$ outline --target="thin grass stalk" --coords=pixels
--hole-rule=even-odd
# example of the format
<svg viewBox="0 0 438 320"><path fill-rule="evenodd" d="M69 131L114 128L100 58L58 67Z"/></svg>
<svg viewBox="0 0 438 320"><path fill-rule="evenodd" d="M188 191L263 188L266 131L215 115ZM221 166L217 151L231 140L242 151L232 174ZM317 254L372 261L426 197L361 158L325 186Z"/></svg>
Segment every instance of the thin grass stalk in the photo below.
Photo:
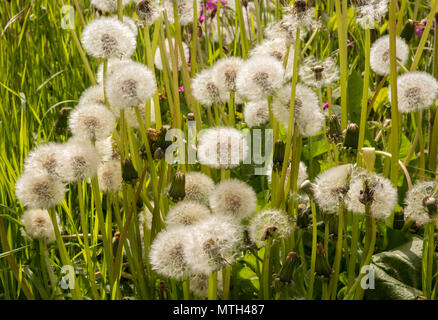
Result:
<svg viewBox="0 0 438 320"><path fill-rule="evenodd" d="M341 0L335 0L336 15L338 30L339 53L340 59L340 76L341 98L341 129L345 130L347 126L348 109L347 108L347 93L348 85L347 81L348 77L348 63L347 40L346 20L347 12L343 10L346 8L346 0L342 0L342 10L341 7Z"/></svg>
<svg viewBox="0 0 438 320"><path fill-rule="evenodd" d="M308 300L312 300L313 298L313 292L315 277L316 256L317 236L317 226L316 207L314 202L312 198L310 198L310 201L312 213L312 243L311 260L309 278L309 288L307 292L306 299Z"/></svg>
<svg viewBox="0 0 438 320"><path fill-rule="evenodd" d="M342 252L344 221L344 205L341 205L339 209L338 216L338 231L337 238L335 255L333 267L333 274L330 280L328 292L329 297L334 300L336 299L338 282L340 269L340 264L342 257Z"/></svg>
<svg viewBox="0 0 438 320"><path fill-rule="evenodd" d="M427 299L432 300L432 289L433 272L434 262L435 240L435 226L433 221L427 225L428 232L427 245L427 255L423 256L423 259L427 257L426 264L426 274L424 275L425 281L423 282L425 286L423 290L423 293Z"/></svg>
<svg viewBox="0 0 438 320"><path fill-rule="evenodd" d="M71 34L74 42L78 51L86 72L89 78L92 85L96 85L96 81L88 60L83 49L79 40L76 32L74 28L71 29Z"/></svg>
<svg viewBox="0 0 438 320"><path fill-rule="evenodd" d="M350 253L347 273L348 277L348 288L350 288L353 284L355 276L356 264L358 247L359 235L359 215L353 213L352 216L352 229Z"/></svg>

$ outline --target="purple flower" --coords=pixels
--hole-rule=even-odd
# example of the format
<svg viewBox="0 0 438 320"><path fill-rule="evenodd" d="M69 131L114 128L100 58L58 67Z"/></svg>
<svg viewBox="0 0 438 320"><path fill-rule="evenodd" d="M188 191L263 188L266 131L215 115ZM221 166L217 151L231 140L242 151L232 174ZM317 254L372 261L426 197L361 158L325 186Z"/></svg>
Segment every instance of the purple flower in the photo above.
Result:
<svg viewBox="0 0 438 320"><path fill-rule="evenodd" d="M181 85L178 89L179 92L184 92L184 87L182 86Z"/></svg>
<svg viewBox="0 0 438 320"><path fill-rule="evenodd" d="M216 10L218 2L218 0L209 0L206 5L207 10ZM224 6L228 3L224 0L221 0L221 6Z"/></svg>
<svg viewBox="0 0 438 320"><path fill-rule="evenodd" d="M329 104L327 103L326 102L323 106L323 110L325 110L329 108Z"/></svg>

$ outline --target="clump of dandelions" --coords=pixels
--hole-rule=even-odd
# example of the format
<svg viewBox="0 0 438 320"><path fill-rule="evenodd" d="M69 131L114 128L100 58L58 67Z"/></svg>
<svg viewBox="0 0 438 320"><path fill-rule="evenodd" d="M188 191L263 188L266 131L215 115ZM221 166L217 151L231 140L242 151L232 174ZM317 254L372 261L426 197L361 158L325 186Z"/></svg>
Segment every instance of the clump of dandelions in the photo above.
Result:
<svg viewBox="0 0 438 320"><path fill-rule="evenodd" d="M334 60L330 57L322 61L317 60L312 55L303 61L302 65L299 70L299 74L301 81L307 85L312 87L319 88L325 87L331 84L336 82L339 78L339 71L336 65Z"/></svg>
<svg viewBox="0 0 438 320"><path fill-rule="evenodd" d="M398 198L396 189L394 188L389 180L379 174L373 173L368 175L363 170L359 170L352 175L349 191L344 199L348 209L354 213L364 214L366 212L365 205L369 206L370 215L374 218L379 219L384 219L390 215L396 206Z"/></svg>
<svg viewBox="0 0 438 320"><path fill-rule="evenodd" d="M255 56L245 61L240 68L237 74L236 83L237 92L249 100L261 100L273 95L274 91L282 86L284 74L284 69L282 63L276 58L264 55L262 56Z"/></svg>
<svg viewBox="0 0 438 320"><path fill-rule="evenodd" d="M185 227L176 227L171 229L161 231L154 240L151 246L149 254L150 262L152 269L156 271L160 274L172 279L180 280L191 276L193 273L187 262L186 253L186 249L189 239L190 231Z"/></svg>
<svg viewBox="0 0 438 320"><path fill-rule="evenodd" d="M109 136L110 136L115 126L115 118L110 110L105 106L101 104L80 104L69 114L69 127L73 135L86 140L94 141L104 139Z"/></svg>
<svg viewBox="0 0 438 320"><path fill-rule="evenodd" d="M205 129L199 137L199 141L197 154L200 163L206 165L219 169L221 168L230 169L238 166L242 163L246 156L248 151L248 143L241 131L231 127L214 127L216 128Z"/></svg>
<svg viewBox="0 0 438 320"><path fill-rule="evenodd" d="M125 108L137 106L151 98L157 89L155 78L153 73L143 64L135 62L131 62L117 67L112 75L108 77L107 82L106 92L109 104L114 108L124 109Z"/></svg>
<svg viewBox="0 0 438 320"><path fill-rule="evenodd" d="M101 11L109 13L112 13L117 12L118 6L118 0L91 0L90 5ZM130 1L131 0L122 0L122 5L123 7L127 5Z"/></svg>
<svg viewBox="0 0 438 320"><path fill-rule="evenodd" d="M82 43L86 51L92 56L96 58L106 59L114 57L120 58L129 57L134 53L136 46L136 37L129 26L115 19L108 17L102 17L91 22L84 28L82 35Z"/></svg>
<svg viewBox="0 0 438 320"><path fill-rule="evenodd" d="M229 91L224 90L220 90L218 83L215 78L215 73L213 68L203 70L195 76L192 80L192 92L194 97L201 105L205 107L209 107L213 105L221 105L225 103L229 100Z"/></svg>
<svg viewBox="0 0 438 320"><path fill-rule="evenodd" d="M208 298L209 279L209 275L207 274L201 273L197 273L197 274L190 278L190 290L198 297ZM223 292L223 284L222 273L218 273L217 282L217 292L218 296L221 296Z"/></svg>
<svg viewBox="0 0 438 320"><path fill-rule="evenodd" d="M190 241L187 245L186 257L190 266L195 273L200 273L209 274L221 269L226 266L232 264L237 253L237 250L241 243L242 237L242 231L239 225L232 220L224 216L217 215L213 215L202 221L192 228L197 231L192 232L192 236Z"/></svg>
<svg viewBox="0 0 438 320"><path fill-rule="evenodd" d="M60 156L63 151L63 145L51 142L45 143L38 146L29 152L24 162L24 172L35 172L40 173L47 174L53 178L58 178L59 176Z"/></svg>
<svg viewBox="0 0 438 320"><path fill-rule="evenodd" d="M269 108L267 100L261 100L259 101L250 101L245 105L244 112L244 119L248 127L254 127L263 125L269 122L270 118L269 113Z"/></svg>
<svg viewBox="0 0 438 320"><path fill-rule="evenodd" d="M359 0L356 8L356 12L357 16L356 19L357 23L361 25L365 29L374 29L375 24L380 22L385 16L388 11L388 0Z"/></svg>
<svg viewBox="0 0 438 320"><path fill-rule="evenodd" d="M42 240L48 243L55 241L55 234L53 226L51 219L47 210L37 209L25 210L22 216L21 221L24 227L21 231L22 235L26 238L32 240Z"/></svg>
<svg viewBox="0 0 438 320"><path fill-rule="evenodd" d="M188 172L185 176L185 200L195 201L205 205L209 205L209 195L213 192L215 185L213 180L207 175L200 172Z"/></svg>
<svg viewBox="0 0 438 320"><path fill-rule="evenodd" d="M429 223L438 220L438 214L437 210L438 204L438 183L435 181L421 181L416 183L412 189L408 191L405 201L406 206L404 210L404 214L406 218L410 218L420 224Z"/></svg>
<svg viewBox="0 0 438 320"><path fill-rule="evenodd" d="M188 226L193 225L205 219L210 216L210 212L208 208L204 205L197 202L193 201L184 200L179 202L171 208L166 216L166 227L183 226Z"/></svg>
<svg viewBox="0 0 438 320"><path fill-rule="evenodd" d="M215 214L219 214L226 215L236 219L239 221L249 217L254 213L257 203L256 193L251 186L244 182L236 179L228 179L220 182L210 196L210 206Z"/></svg>
<svg viewBox="0 0 438 320"><path fill-rule="evenodd" d="M100 159L95 147L90 142L83 140L71 138L65 145L60 168L61 179L66 182L76 182L88 178L94 177L97 173L97 169Z"/></svg>
<svg viewBox="0 0 438 320"><path fill-rule="evenodd" d="M219 60L214 64L213 69L213 74L214 82L219 89L219 91L228 93L232 91L235 92L236 90L236 81L237 73L244 60L239 57L226 57Z"/></svg>
<svg viewBox="0 0 438 320"><path fill-rule="evenodd" d="M53 207L64 199L65 187L63 183L58 179L54 179L47 174L35 172L24 172L17 181L15 187L15 193L18 200L25 206L31 208L41 208L48 209Z"/></svg>
<svg viewBox="0 0 438 320"><path fill-rule="evenodd" d="M390 75L390 62L389 35L385 35L376 40L373 44L370 51L370 65L372 70L376 73L382 76ZM396 53L397 59L402 65L406 64L409 54L409 48L406 42L402 38L398 37L396 39ZM399 68L398 64L396 68Z"/></svg>
<svg viewBox="0 0 438 320"><path fill-rule="evenodd" d="M331 214L337 214L341 205L343 205L345 197L349 189L350 178L353 171L353 165L348 164L333 167L319 174L316 178L313 187L313 196L318 206L324 213Z"/></svg>
<svg viewBox="0 0 438 320"><path fill-rule="evenodd" d="M157 69L162 70L163 70L164 66L161 55L160 47L157 47L154 58L154 62ZM169 68L171 72L173 67L172 65L171 58L171 54L169 48L169 39L165 39L164 44L165 42L165 56L167 59L167 63L169 67ZM178 48L178 44L176 43L175 39L171 39L173 49L177 54L177 68L179 71L182 66L182 60L180 56L180 52ZM187 45L183 42L181 43L183 48L185 59L189 59L190 54L190 50Z"/></svg>
<svg viewBox="0 0 438 320"><path fill-rule="evenodd" d="M300 133L303 137L309 137L315 135L322 129L325 118L320 109L318 96L308 87L299 83L296 85L295 108L294 120L299 129ZM287 131L288 126L290 109L291 90L290 85L286 85L279 90L274 97L272 107L272 111L277 120L281 122Z"/></svg>
<svg viewBox="0 0 438 320"><path fill-rule="evenodd" d="M114 192L120 190L122 186L122 177L121 164L119 159L113 159L113 160L102 162L99 165L97 171L98 180L99 184L99 188L101 192L106 193Z"/></svg>
<svg viewBox="0 0 438 320"><path fill-rule="evenodd" d="M397 78L397 86L398 108L400 112L405 113L414 112L424 110L431 106L437 97L438 89L438 81L431 75L425 72L420 72L416 71L414 72L409 72L402 75ZM389 99L391 103L391 87L389 87L388 94Z"/></svg>
<svg viewBox="0 0 438 320"><path fill-rule="evenodd" d="M291 225L286 214L282 211L273 209L269 209L258 212L251 220L249 226L249 235L251 240L259 247L264 247L265 241L269 238L276 240L284 238L288 236L291 230Z"/></svg>

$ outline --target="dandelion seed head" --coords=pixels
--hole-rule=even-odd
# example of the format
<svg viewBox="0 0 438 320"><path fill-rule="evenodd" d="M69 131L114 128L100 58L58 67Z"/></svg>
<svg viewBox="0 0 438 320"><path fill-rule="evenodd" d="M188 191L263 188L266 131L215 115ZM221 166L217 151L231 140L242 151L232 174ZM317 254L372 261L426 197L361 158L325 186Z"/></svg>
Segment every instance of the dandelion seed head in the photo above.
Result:
<svg viewBox="0 0 438 320"><path fill-rule="evenodd" d="M389 35L385 35L376 40L373 44L370 50L370 65L373 71L378 74L382 76L389 75L390 71L389 39ZM402 65L406 64L409 54L409 48L405 41L402 38L398 37L396 39L396 47L397 59Z"/></svg>
<svg viewBox="0 0 438 320"><path fill-rule="evenodd" d="M104 12L111 13L117 12L117 8L118 2L117 0L91 0L91 1L90 5L95 7L97 9ZM131 0L122 0L122 5L123 7L127 5L130 1Z"/></svg>
<svg viewBox="0 0 438 320"><path fill-rule="evenodd" d="M408 191L405 200L406 207L404 209L404 213L405 217L413 220L420 224L429 223L438 220L438 213L430 213L427 208L426 203L427 200L433 198L438 199L438 183L435 181L419 181L414 185L412 189Z"/></svg>
<svg viewBox="0 0 438 320"><path fill-rule="evenodd" d="M202 204L207 205L209 204L209 195L213 192L215 185L213 180L208 176L200 172L188 172L185 177L185 200L196 201Z"/></svg>
<svg viewBox="0 0 438 320"><path fill-rule="evenodd" d="M249 217L254 213L257 205L257 198L254 189L246 183L236 179L228 179L220 182L210 196L210 206L214 213L229 216L239 221Z"/></svg>
<svg viewBox="0 0 438 320"><path fill-rule="evenodd" d="M114 143L115 143L111 136L110 136L106 138L95 142L95 148L102 162L103 161L104 162L112 160L120 160L119 156L117 152L114 147Z"/></svg>
<svg viewBox="0 0 438 320"><path fill-rule="evenodd" d="M254 127L263 125L269 122L270 118L269 113L269 108L268 104L266 100L262 100L260 101L249 101L245 106L244 113L244 117L246 124L250 127Z"/></svg>
<svg viewBox="0 0 438 320"><path fill-rule="evenodd" d="M34 240L43 240L49 243L55 241L55 234L52 222L50 218L49 214L47 210L37 209L25 210L22 216L21 221L24 227L22 231L23 236L29 239Z"/></svg>
<svg viewBox="0 0 438 320"><path fill-rule="evenodd" d="M236 90L236 81L237 73L243 61L240 57L227 57L219 60L215 63L213 71L213 75L214 81L220 91L228 92Z"/></svg>
<svg viewBox="0 0 438 320"><path fill-rule="evenodd" d="M330 57L322 61L318 61L312 56L305 59L302 65L299 70L299 75L302 82L311 87L320 88L325 87L338 81L339 77L339 71L336 65L334 60Z"/></svg>
<svg viewBox="0 0 438 320"><path fill-rule="evenodd" d="M357 16L356 20L358 24L359 24L365 29L374 29L374 24L380 22L385 16L388 11L388 0L360 0L356 8L356 12Z"/></svg>
<svg viewBox="0 0 438 320"><path fill-rule="evenodd" d="M24 162L24 172L36 172L40 173L47 174L53 178L58 178L59 176L60 155L63 151L63 146L64 145L50 142L49 143L45 143L38 146L29 152Z"/></svg>
<svg viewBox="0 0 438 320"><path fill-rule="evenodd" d="M190 290L198 297L208 298L209 279L209 275L208 274L200 273L195 274L190 280ZM217 282L217 292L218 296L221 296L223 292L223 286L222 273L218 273Z"/></svg>
<svg viewBox="0 0 438 320"><path fill-rule="evenodd" d="M265 243L266 237L273 237L274 241L284 238L288 236L291 230L291 225L286 214L282 210L269 209L258 212L251 220L249 226L249 235L251 240L259 246L257 247L263 247Z"/></svg>
<svg viewBox="0 0 438 320"><path fill-rule="evenodd" d="M166 216L166 227L183 226L188 226L193 225L205 219L210 216L210 212L208 208L204 205L194 201L185 200L179 202L171 208Z"/></svg>
<svg viewBox="0 0 438 320"><path fill-rule="evenodd" d="M202 71L195 76L192 81L192 92L195 99L199 102L205 107L209 107L213 105L219 105L223 104L229 100L229 91L220 90L219 85L215 78L214 69L210 68Z"/></svg>
<svg viewBox="0 0 438 320"><path fill-rule="evenodd" d="M97 173L100 191L104 193L114 192L120 190L122 185L122 176L121 165L120 160L113 160L108 161L104 162L101 162L98 167Z"/></svg>
<svg viewBox="0 0 438 320"><path fill-rule="evenodd" d="M121 65L128 64L133 61L132 60L128 58L121 59L117 58L109 58L107 62L107 67L106 76L107 78L114 74L114 71L118 69ZM104 63L101 63L98 68L97 75L97 83L102 85L103 83L103 75ZM104 96L103 95L103 85L102 88L102 96L100 96L100 91L99 94L99 98ZM103 101L103 105L105 103L104 98L100 100Z"/></svg>
<svg viewBox="0 0 438 320"><path fill-rule="evenodd" d="M78 105L82 105L99 104L105 105L105 103L104 90L102 85L94 85L84 90L80 97Z"/></svg>
<svg viewBox="0 0 438 320"><path fill-rule="evenodd" d="M278 61L282 62L286 54L287 48L287 44L284 38L278 38L274 39L268 39L264 40L261 44L257 45L252 49L250 51L250 57L259 56L268 56L276 58Z"/></svg>
<svg viewBox="0 0 438 320"><path fill-rule="evenodd" d="M239 166L244 159L248 151L248 145L246 140L242 133L238 130L230 127L214 127L216 128L205 129L199 137L198 150L198 158L200 163L219 169L221 168L230 169Z"/></svg>

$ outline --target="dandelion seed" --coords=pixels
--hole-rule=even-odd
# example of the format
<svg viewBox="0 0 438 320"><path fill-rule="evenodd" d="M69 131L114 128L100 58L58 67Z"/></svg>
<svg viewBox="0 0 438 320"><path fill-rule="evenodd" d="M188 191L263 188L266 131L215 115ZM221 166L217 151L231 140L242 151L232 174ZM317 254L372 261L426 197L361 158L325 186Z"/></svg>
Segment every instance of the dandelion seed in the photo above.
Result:
<svg viewBox="0 0 438 320"><path fill-rule="evenodd" d="M109 104L114 108L122 109L137 106L151 98L157 89L154 75L145 65L131 61L130 63L119 66L112 75L108 77L106 91Z"/></svg>
<svg viewBox="0 0 438 320"><path fill-rule="evenodd" d="M202 273L198 273L191 278L190 279L190 290L198 297L208 298L209 279L209 275L207 274ZM223 284L222 273L218 273L217 282L217 292L218 296L221 296L223 292Z"/></svg>
<svg viewBox="0 0 438 320"><path fill-rule="evenodd" d="M267 56L255 56L245 61L237 74L236 83L236 87L239 93L240 94L250 100L260 100L265 99L273 94L275 90L281 87L283 82L284 70L281 62L279 62L276 58Z"/></svg>
<svg viewBox="0 0 438 320"><path fill-rule="evenodd" d="M106 138L95 142L95 147L98 154L102 162L106 162L112 160L120 160L119 153L115 150L114 145L115 143L111 136L110 136Z"/></svg>
<svg viewBox="0 0 438 320"><path fill-rule="evenodd" d="M432 222L438 220L438 213L436 209L438 204L438 183L435 181L421 181L416 183L412 189L408 192L405 201L406 206L404 210L404 214L406 218L410 218L420 224L424 224Z"/></svg>
<svg viewBox="0 0 438 320"><path fill-rule="evenodd" d="M319 104L319 100L316 94L309 88L301 84L296 84L295 111L294 120L299 129L300 133L303 137L309 137L317 134L322 129L325 118L320 109ZM274 116L282 123L287 131L288 126L290 109L290 104L291 90L289 84L277 91L277 92L273 99L272 110Z"/></svg>
<svg viewBox="0 0 438 320"><path fill-rule="evenodd" d="M350 177L353 171L353 166L350 164L346 164L333 167L319 174L316 178L313 190L313 194L315 201L323 212L329 214L337 214L341 205L343 205L345 196L349 190Z"/></svg>
<svg viewBox="0 0 438 320"><path fill-rule="evenodd" d="M113 18L107 17L102 17L91 22L85 27L82 33L82 43L86 51L95 58L107 59L112 57L123 58L129 57L134 53L136 46L136 39L135 34L131 31L130 27Z"/></svg>
<svg viewBox="0 0 438 320"><path fill-rule="evenodd" d="M55 206L64 199L65 187L61 181L53 178L47 174L32 172L25 172L18 179L15 186L15 193L18 200L25 206L31 208L42 208L47 209Z"/></svg>
<svg viewBox="0 0 438 320"><path fill-rule="evenodd" d="M249 234L252 241L258 245L258 247L263 247L267 238L272 237L274 241L284 238L288 236L291 230L290 223L287 216L283 211L270 209L258 212L251 220L249 226Z"/></svg>
<svg viewBox="0 0 438 320"><path fill-rule="evenodd" d="M434 102L437 96L438 88L438 81L430 74L423 72L410 72L402 75L397 78L397 86L398 106L399 112L406 113L420 111L429 108ZM388 94L389 99L391 103L391 87L389 87Z"/></svg>
<svg viewBox="0 0 438 320"><path fill-rule="evenodd" d="M107 137L111 134L115 126L115 119L110 110L101 104L80 104L69 114L69 127L73 135L83 139L89 140L93 142L97 140L105 139Z"/></svg>
<svg viewBox="0 0 438 320"><path fill-rule="evenodd" d="M227 57L221 59L216 62L213 68L213 74L214 82L219 89L219 91L227 92L232 91L236 91L236 81L237 73L243 61L240 57Z"/></svg>
<svg viewBox="0 0 438 320"><path fill-rule="evenodd" d="M109 13L112 13L117 12L118 6L118 1L116 0L91 0L91 1L90 5L101 11ZM125 7L130 1L131 0L122 0L122 6Z"/></svg>
<svg viewBox="0 0 438 320"><path fill-rule="evenodd" d="M21 229L22 235L28 239L33 240L43 240L48 243L55 241L55 234L53 226L51 219L47 210L37 209L33 209L24 211L21 221L25 229Z"/></svg>
<svg viewBox="0 0 438 320"><path fill-rule="evenodd" d="M307 85L312 87L319 88L325 87L334 83L339 80L339 71L334 61L331 57L328 58L323 61L318 61L312 56L305 59L299 71L299 75L302 81Z"/></svg>
<svg viewBox="0 0 438 320"><path fill-rule="evenodd" d="M359 170L352 175L349 191L346 196L345 200L348 210L352 211L352 212L361 214L365 213L365 207L364 203L370 204L370 213L374 219L384 219L390 215L394 209L397 202L397 190L394 188L389 180L378 174L374 173L367 175L364 170Z"/></svg>
<svg viewBox="0 0 438 320"><path fill-rule="evenodd" d="M244 117L246 124L250 127L255 127L263 125L269 122L270 118L269 113L269 107L267 101L264 100L260 101L249 101L246 105L244 111Z"/></svg>
<svg viewBox="0 0 438 320"><path fill-rule="evenodd" d="M185 200L196 201L202 204L207 205L209 204L209 195L213 192L215 185L212 179L208 176L202 173L198 172L188 172L185 177Z"/></svg>
<svg viewBox="0 0 438 320"><path fill-rule="evenodd" d="M186 253L185 254L187 244L189 240L190 231L185 227L178 227L161 231L154 240L151 246L149 255L152 268L160 274L175 280L180 280L191 276L193 273L187 262Z"/></svg>
<svg viewBox="0 0 438 320"><path fill-rule="evenodd" d="M209 274L221 269L226 266L232 264L234 260L242 240L242 231L239 225L224 216L213 215L197 224L195 227L197 231L192 233L191 241L187 245L186 257L190 266L195 273L200 273Z"/></svg>
<svg viewBox="0 0 438 320"><path fill-rule="evenodd" d="M385 76L390 74L390 66L389 39L389 35L381 37L374 42L371 48L370 53L370 65L373 71L381 76ZM397 59L402 65L406 64L409 54L409 48L405 41L401 38L397 37L396 40L396 51ZM396 68L399 68L398 64Z"/></svg>
<svg viewBox="0 0 438 320"><path fill-rule="evenodd" d="M122 183L122 176L121 165L120 160L109 160L111 161L101 162L99 165L97 171L98 180L99 184L99 188L101 192L106 193L115 192L121 189Z"/></svg>
<svg viewBox="0 0 438 320"><path fill-rule="evenodd" d="M209 209L204 205L197 202L193 201L184 200L179 202L171 208L166 216L166 227L183 226L188 226L193 225L205 219L211 215Z"/></svg>
<svg viewBox="0 0 438 320"><path fill-rule="evenodd" d="M111 58L107 60L107 65L106 78L107 78L114 74L114 71L118 69L118 68L123 65L128 64L133 61L132 60L127 58L123 59L115 58ZM98 68L97 75L97 83L101 85L103 84L103 73L104 63L101 63ZM99 93L99 97L101 97L100 92ZM103 86L101 86L101 87L103 91ZM103 102L105 100L102 98ZM103 92L102 91L102 96L103 96Z"/></svg>
<svg viewBox="0 0 438 320"><path fill-rule="evenodd" d="M213 105L221 105L225 103L229 100L229 91L220 90L218 83L216 81L215 76L214 69L210 68L202 71L195 76L192 81L192 93L195 99L199 102L205 107L209 107Z"/></svg>
<svg viewBox="0 0 438 320"><path fill-rule="evenodd" d="M287 48L286 41L282 38L277 38L275 39L269 39L265 40L260 44L256 46L250 50L250 57L257 56L270 56L275 58L282 63L286 54Z"/></svg>
<svg viewBox="0 0 438 320"><path fill-rule="evenodd" d="M379 23L385 16L388 11L388 0L359 0L356 10L357 17L356 19L357 23L361 25L363 29L374 29L374 24Z"/></svg>
<svg viewBox="0 0 438 320"><path fill-rule="evenodd" d="M163 70L163 62L161 56L160 49L158 46L155 53L154 61L156 68L160 70ZM178 47L178 45L175 40L176 39L172 39L172 46L174 50L174 53L177 53L177 62L178 70L180 70L182 66L182 61ZM166 38L164 42L166 51L164 56L168 58L168 65L171 72L173 69L171 58L171 54L169 48L169 42L167 38ZM185 59L189 59L190 55L190 51L188 47L185 43L186 42L181 42L183 48Z"/></svg>
<svg viewBox="0 0 438 320"><path fill-rule="evenodd" d="M141 20L140 22L143 24L147 24L149 26L153 24L160 16L162 9L158 6L160 5L157 1L151 0L138 0L136 4L136 11L138 15Z"/></svg>
<svg viewBox="0 0 438 320"><path fill-rule="evenodd" d="M105 103L104 90L102 85L94 85L84 90L79 99L78 105L82 105L99 104L105 105Z"/></svg>
<svg viewBox="0 0 438 320"><path fill-rule="evenodd" d="M210 206L214 213L229 216L238 220L238 221L250 217L255 211L257 204L257 198L253 188L244 182L236 179L229 179L220 182L210 196Z"/></svg>
<svg viewBox="0 0 438 320"><path fill-rule="evenodd" d="M24 171L30 173L35 172L47 174L53 178L58 178L60 161L60 155L63 151L63 145L55 143L49 142L50 143L45 143L38 146L31 151L30 151L25 160L24 165Z"/></svg>
<svg viewBox="0 0 438 320"><path fill-rule="evenodd" d="M248 147L246 139L239 130L229 127L215 127L217 128L205 129L202 133L199 138L198 150L197 154L200 163L219 169L221 168L230 169L238 166L244 159L248 151Z"/></svg>
<svg viewBox="0 0 438 320"><path fill-rule="evenodd" d="M306 0L296 0L293 4L289 6L284 8L285 13L282 20L284 26L288 29L294 29L301 28L310 29L310 30L314 28L316 24L316 21L314 17L314 8L309 6L308 5Z"/></svg>

